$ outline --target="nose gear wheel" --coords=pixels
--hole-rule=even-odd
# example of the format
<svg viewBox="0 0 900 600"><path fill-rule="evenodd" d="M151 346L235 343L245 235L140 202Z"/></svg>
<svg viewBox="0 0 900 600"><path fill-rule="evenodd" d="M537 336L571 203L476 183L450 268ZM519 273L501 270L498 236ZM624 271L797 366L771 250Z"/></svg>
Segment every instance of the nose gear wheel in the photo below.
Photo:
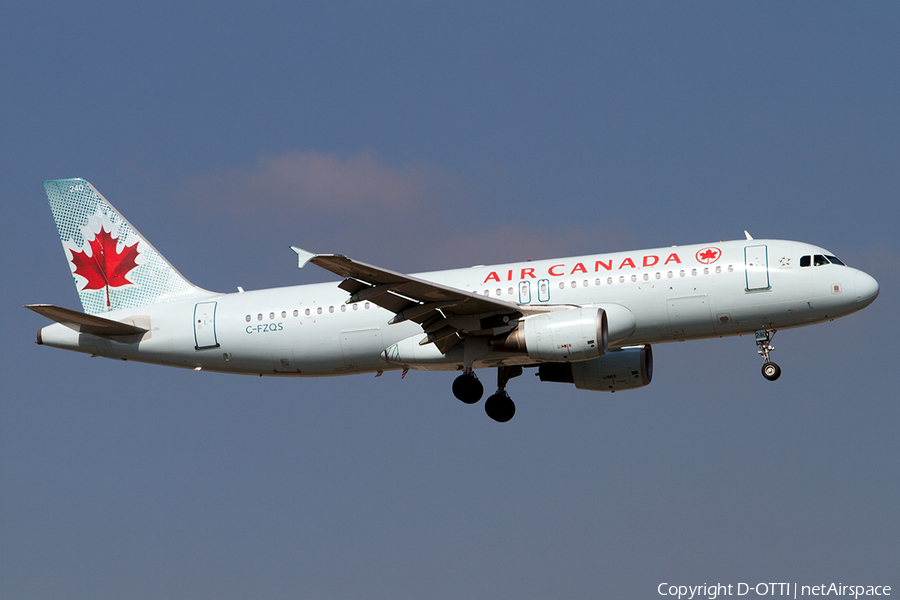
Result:
<svg viewBox="0 0 900 600"><path fill-rule="evenodd" d="M775 381L781 376L781 368L776 364L770 360L769 353L775 349L770 343L776 331L758 330L755 334L756 342L758 349L758 354L763 358L764 362L762 369L762 374L768 381Z"/></svg>
<svg viewBox="0 0 900 600"><path fill-rule="evenodd" d="M780 367L776 364L772 362L766 362L762 367L762 373L765 378L770 381L773 381L779 378L781 371Z"/></svg>

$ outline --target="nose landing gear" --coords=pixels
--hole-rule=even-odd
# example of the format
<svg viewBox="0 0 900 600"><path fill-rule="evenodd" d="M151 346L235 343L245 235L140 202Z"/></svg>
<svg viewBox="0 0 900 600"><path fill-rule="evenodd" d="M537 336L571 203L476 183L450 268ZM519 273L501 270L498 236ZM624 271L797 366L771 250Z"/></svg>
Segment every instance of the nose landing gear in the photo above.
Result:
<svg viewBox="0 0 900 600"><path fill-rule="evenodd" d="M768 330L759 330L755 332L756 343L759 347L758 352L764 361L762 368L762 374L768 381L775 381L781 376L781 368L775 363L770 361L769 353L775 349L770 343L776 332L772 330L771 334Z"/></svg>

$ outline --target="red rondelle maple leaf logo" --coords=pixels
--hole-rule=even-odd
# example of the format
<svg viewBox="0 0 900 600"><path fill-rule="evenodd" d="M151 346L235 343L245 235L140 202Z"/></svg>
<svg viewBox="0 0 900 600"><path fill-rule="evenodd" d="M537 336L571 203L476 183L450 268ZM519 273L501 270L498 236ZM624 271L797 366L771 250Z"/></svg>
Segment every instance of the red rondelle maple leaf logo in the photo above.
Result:
<svg viewBox="0 0 900 600"><path fill-rule="evenodd" d="M710 264L714 262L719 258L720 254L720 249L713 247L705 248L698 251L696 255L696 259L700 262L706 264Z"/></svg>
<svg viewBox="0 0 900 600"><path fill-rule="evenodd" d="M72 261L76 268L74 273L83 277L88 281L81 290L98 290L106 287L107 307L110 307L109 288L122 286L133 283L124 276L138 266L135 261L138 255L137 242L130 246L124 246L121 252L116 252L118 238L113 238L110 233L101 227L101 231L89 242L93 254L89 257L85 251L76 252L71 249Z"/></svg>

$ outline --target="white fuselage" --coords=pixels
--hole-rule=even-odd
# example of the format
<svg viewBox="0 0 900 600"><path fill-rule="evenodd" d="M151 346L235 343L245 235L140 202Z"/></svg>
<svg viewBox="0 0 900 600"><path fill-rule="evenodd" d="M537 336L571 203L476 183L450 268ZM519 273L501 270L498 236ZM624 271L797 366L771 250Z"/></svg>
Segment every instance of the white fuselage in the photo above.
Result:
<svg viewBox="0 0 900 600"><path fill-rule="evenodd" d="M772 240L745 240L479 267L417 274L417 278L531 307L599 306L609 315L609 348L744 334L802 326L837 318L859 310L873 300L878 289L876 281L862 271L837 264L800 266L801 257L832 254L820 248L799 242ZM474 352L474 367L533 364L537 361L525 355L490 350L489 337L468 337L444 356L432 344L418 345L424 336L421 326L411 321L388 324L394 314L366 301L346 305L349 295L333 282L226 294L211 294L201 300L173 302L105 313L104 318L140 325L151 330L140 338L117 341L80 333L56 323L40 331L42 344L109 357L197 369L247 374L294 376L326 376L406 368L436 370L462 370L464 352Z"/></svg>

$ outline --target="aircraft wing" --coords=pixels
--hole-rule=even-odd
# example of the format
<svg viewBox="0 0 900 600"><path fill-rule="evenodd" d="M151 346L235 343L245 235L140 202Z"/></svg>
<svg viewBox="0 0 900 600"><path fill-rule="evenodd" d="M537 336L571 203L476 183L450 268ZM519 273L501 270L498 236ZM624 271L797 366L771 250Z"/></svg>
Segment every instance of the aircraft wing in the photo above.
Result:
<svg viewBox="0 0 900 600"><path fill-rule="evenodd" d="M337 286L351 294L347 303L369 301L394 313L391 324L409 320L420 324L427 335L420 344L434 343L444 353L458 343L464 334L487 335L493 331L493 327L485 328L482 319L496 317L496 326L503 326L503 317L508 317L507 322L524 314L517 304L496 298L482 296L353 260L343 255L329 254L317 255L292 246L292 250L298 254L300 268L311 262L345 279Z"/></svg>

